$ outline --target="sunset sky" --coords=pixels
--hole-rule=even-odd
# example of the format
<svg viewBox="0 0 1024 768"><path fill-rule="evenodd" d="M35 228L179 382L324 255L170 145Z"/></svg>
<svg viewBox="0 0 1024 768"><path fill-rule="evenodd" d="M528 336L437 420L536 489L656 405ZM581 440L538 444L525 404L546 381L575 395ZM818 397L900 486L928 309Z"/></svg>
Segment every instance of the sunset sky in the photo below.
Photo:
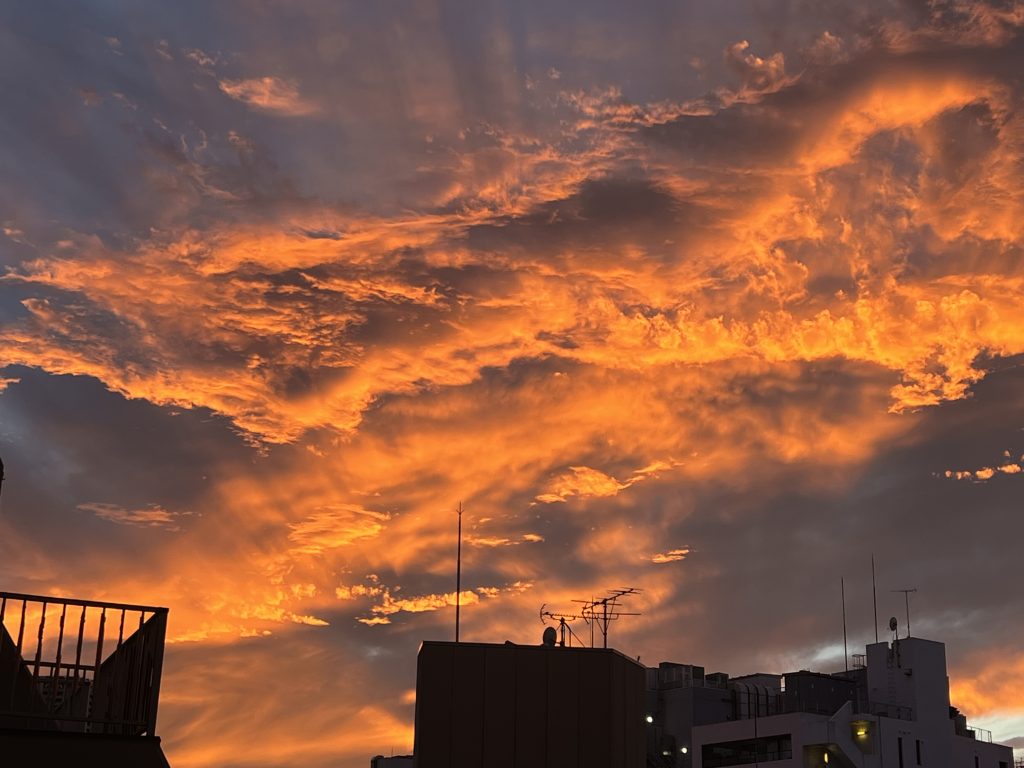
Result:
<svg viewBox="0 0 1024 768"><path fill-rule="evenodd" d="M158 730L174 768L365 767L373 754L411 751L416 653L421 640L453 637L456 504L464 503L463 640L540 642L539 611L627 585L644 590L611 633L611 645L652 665L666 659L734 673L843 668L840 578L845 578L851 653L873 639L870 555L876 555L880 625L905 614L900 588L910 588L913 634L946 642L954 704L998 739L1024 747L1024 100L1024 1L832 0L355 2L7 2L0 11L0 454L8 469L0 509L0 589L169 606L169 640Z"/></svg>

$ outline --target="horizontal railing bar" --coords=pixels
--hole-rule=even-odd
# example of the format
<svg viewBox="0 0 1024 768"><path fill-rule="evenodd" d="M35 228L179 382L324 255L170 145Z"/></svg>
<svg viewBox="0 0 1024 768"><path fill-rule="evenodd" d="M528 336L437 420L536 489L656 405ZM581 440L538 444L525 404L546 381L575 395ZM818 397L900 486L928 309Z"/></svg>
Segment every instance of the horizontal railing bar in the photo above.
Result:
<svg viewBox="0 0 1024 768"><path fill-rule="evenodd" d="M74 664L61 662L59 666L61 669L74 670L76 669L90 671L99 669L95 665ZM41 667L48 667L53 668L58 666L56 662L40 660L39 665ZM68 676L59 676L60 680L65 678Z"/></svg>
<svg viewBox="0 0 1024 768"><path fill-rule="evenodd" d="M5 710L0 710L0 717L19 717L28 719L45 720L60 722L79 722L100 725L131 726L144 727L148 725L145 721L115 720L104 720L85 717L59 715L44 711L31 713Z"/></svg>
<svg viewBox="0 0 1024 768"><path fill-rule="evenodd" d="M104 608L118 610L158 613L166 613L169 609L165 607L157 607L86 600L51 596L30 595L18 593L0 592L0 598L19 600L56 605L70 605L84 607Z"/></svg>
<svg viewBox="0 0 1024 768"><path fill-rule="evenodd" d="M89 723L99 725L146 726L146 721L110 720L102 720L79 716L59 715L54 713L40 712L31 713L8 711L0 711L0 717L18 717L27 719L46 720L57 722L74 722Z"/></svg>

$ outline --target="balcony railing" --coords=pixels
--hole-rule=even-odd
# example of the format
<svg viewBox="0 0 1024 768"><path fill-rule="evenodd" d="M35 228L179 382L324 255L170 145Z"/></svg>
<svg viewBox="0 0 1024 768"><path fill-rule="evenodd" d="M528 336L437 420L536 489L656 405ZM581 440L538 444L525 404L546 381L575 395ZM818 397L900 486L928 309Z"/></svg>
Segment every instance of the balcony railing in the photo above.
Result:
<svg viewBox="0 0 1024 768"><path fill-rule="evenodd" d="M168 610L164 608L0 592L0 727L53 730L154 737Z"/></svg>
<svg viewBox="0 0 1024 768"><path fill-rule="evenodd" d="M733 701L733 716L737 721L781 714L804 713L832 716L839 709L841 698L806 698L790 693L757 692L735 691ZM849 700L853 703L853 711L858 714L867 714L909 721L914 719L912 708L888 703L858 700L854 698Z"/></svg>
<svg viewBox="0 0 1024 768"><path fill-rule="evenodd" d="M966 736L982 742L992 743L993 739L992 733L990 730L967 724L966 729Z"/></svg>

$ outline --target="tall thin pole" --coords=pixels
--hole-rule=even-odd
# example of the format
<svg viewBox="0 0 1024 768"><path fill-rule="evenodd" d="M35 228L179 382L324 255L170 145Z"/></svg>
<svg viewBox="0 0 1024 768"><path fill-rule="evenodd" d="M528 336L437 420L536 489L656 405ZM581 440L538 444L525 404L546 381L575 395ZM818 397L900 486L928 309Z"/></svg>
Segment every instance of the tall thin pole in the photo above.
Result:
<svg viewBox="0 0 1024 768"><path fill-rule="evenodd" d="M875 562L873 552L871 556L872 572L872 584L873 594L874 616L875 642L879 643L878 630L877 605L877 596L875 574Z"/></svg>
<svg viewBox="0 0 1024 768"><path fill-rule="evenodd" d="M901 592L905 594L907 629L907 637L911 637L911 631L909 607L909 593L918 591L916 588L911 588L905 589L890 590L893 592Z"/></svg>
<svg viewBox="0 0 1024 768"><path fill-rule="evenodd" d="M603 602L603 648L607 649L608 616L608 603L607 598L601 602Z"/></svg>
<svg viewBox="0 0 1024 768"><path fill-rule="evenodd" d="M457 556L457 572L456 595L456 611L455 634L455 642L459 644L460 632L460 612L461 590L461 555L462 521L463 507L460 500L457 511L458 515L458 533Z"/></svg>
<svg viewBox="0 0 1024 768"><path fill-rule="evenodd" d="M848 662L847 627L845 605L845 588L844 579L841 577L841 591L842 607L843 623L844 645L844 670L849 671Z"/></svg>

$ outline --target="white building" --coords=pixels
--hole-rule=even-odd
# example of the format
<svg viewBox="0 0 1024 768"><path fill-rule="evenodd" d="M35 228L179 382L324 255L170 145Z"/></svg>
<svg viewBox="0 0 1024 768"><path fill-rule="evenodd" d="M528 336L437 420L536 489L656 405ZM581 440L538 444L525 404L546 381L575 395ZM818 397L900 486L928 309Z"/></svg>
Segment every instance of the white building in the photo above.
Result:
<svg viewBox="0 0 1024 768"><path fill-rule="evenodd" d="M723 681L721 674L704 676L702 668L663 664L648 684L651 733L648 743L649 764L685 768L725 768L729 766L765 764L777 768L1013 768L1012 748L992 743L989 732L968 727L963 716L950 703L944 644L918 638L907 638L868 645L866 659L854 669L830 675L802 671L785 675L755 675ZM670 674L665 667L700 670L700 674Z"/></svg>

